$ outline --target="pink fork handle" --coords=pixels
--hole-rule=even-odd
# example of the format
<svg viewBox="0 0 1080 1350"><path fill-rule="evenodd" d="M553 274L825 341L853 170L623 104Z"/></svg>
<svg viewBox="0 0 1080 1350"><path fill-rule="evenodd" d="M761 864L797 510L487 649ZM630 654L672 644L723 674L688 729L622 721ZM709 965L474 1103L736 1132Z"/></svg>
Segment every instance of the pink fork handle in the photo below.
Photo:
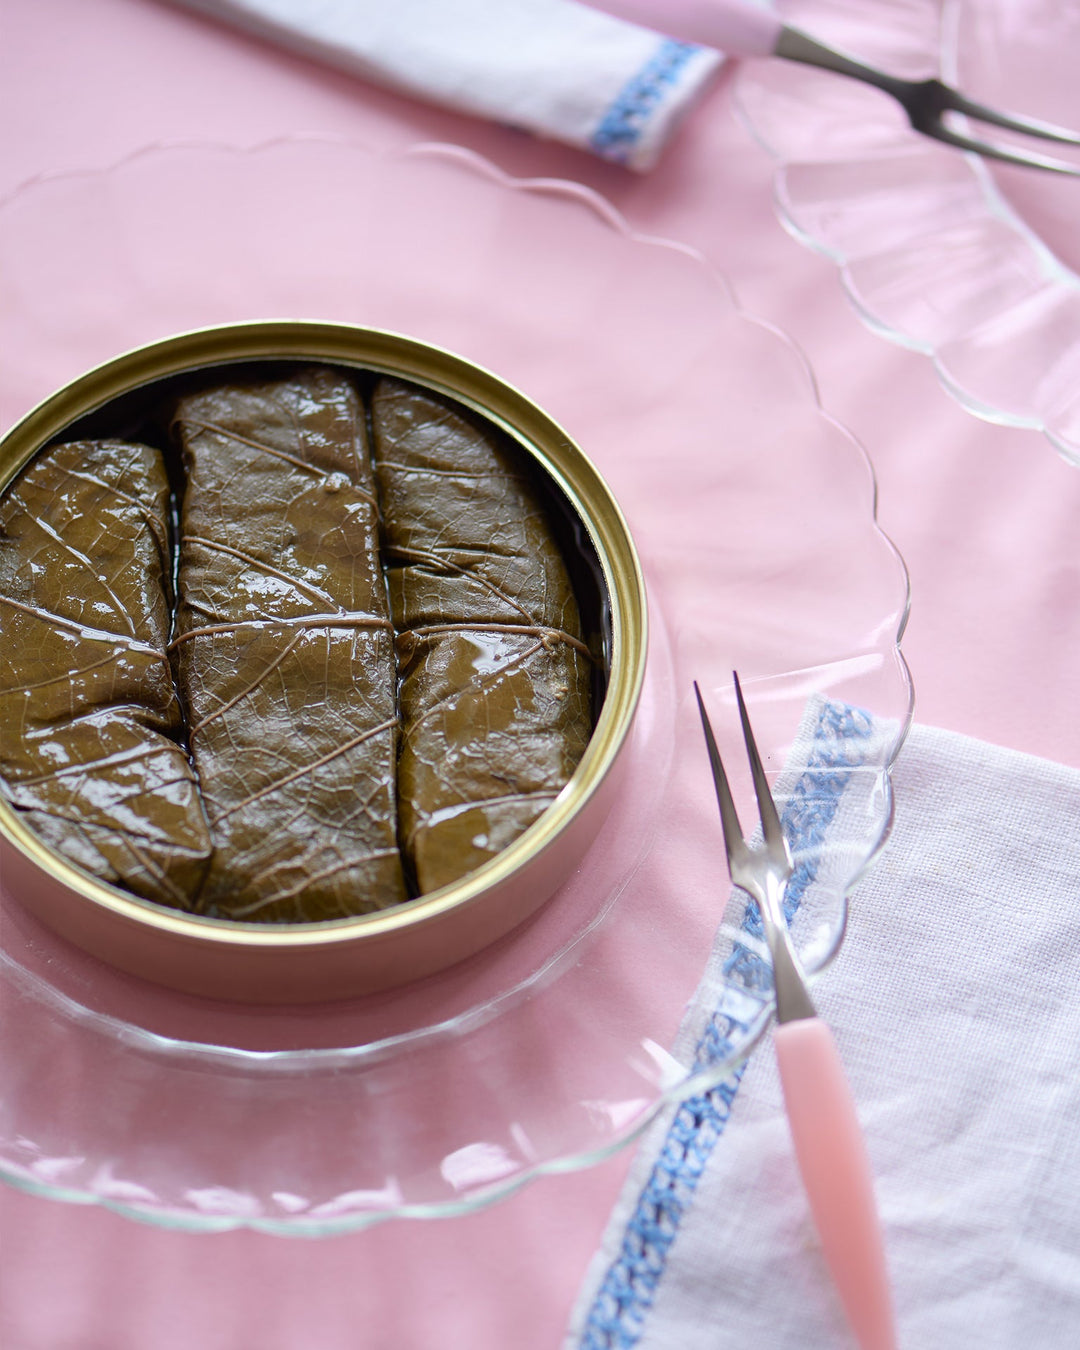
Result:
<svg viewBox="0 0 1080 1350"><path fill-rule="evenodd" d="M773 54L783 23L777 15L747 0L587 0L593 7L676 38L721 50L735 57L767 57Z"/></svg>
<svg viewBox="0 0 1080 1350"><path fill-rule="evenodd" d="M797 1158L825 1258L861 1350L895 1350L896 1342L891 1296L868 1156L858 1120L855 1105L831 1032L822 1020L813 1017L776 1026L775 1043L786 1108Z"/></svg>

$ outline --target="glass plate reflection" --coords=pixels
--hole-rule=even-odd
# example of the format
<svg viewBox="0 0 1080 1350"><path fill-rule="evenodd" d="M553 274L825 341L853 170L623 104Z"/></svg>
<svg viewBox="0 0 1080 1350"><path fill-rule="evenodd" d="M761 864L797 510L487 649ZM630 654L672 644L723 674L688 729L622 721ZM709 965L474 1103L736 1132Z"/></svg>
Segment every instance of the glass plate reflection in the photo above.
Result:
<svg viewBox="0 0 1080 1350"><path fill-rule="evenodd" d="M843 285L868 327L930 357L944 386L968 410L989 421L1040 430L1069 462L1080 463L1080 291L1076 223L1080 216L1080 181L987 163L941 146L912 131L894 101L853 81L779 61L746 63L736 81L736 101L750 129L779 160L774 188L782 220L797 237L837 262ZM1080 47L1080 5L1029 0L788 0L780 6L787 21L896 75L915 79L939 75L978 101L1080 129L1080 90L1074 72ZM1053 154L1080 162L1080 152L1053 147Z"/></svg>
<svg viewBox="0 0 1080 1350"><path fill-rule="evenodd" d="M820 409L807 363L788 339L736 309L724 281L682 245L634 236L606 201L570 182L517 182L457 147L421 146L392 157L333 141L288 139L245 150L209 145L150 147L110 169L35 181L0 207L4 363L0 370L0 420L6 425L62 382L119 351L188 328L243 319L312 318L397 330L453 350L521 387L564 426L603 472L629 518L649 584L652 632L646 688L630 744L628 786L578 872L527 927L465 964L403 991L344 1004L292 1010L231 1007L183 997L116 974L48 935L0 888L0 1171L9 1182L64 1201L100 1204L148 1222L205 1232L240 1227L307 1236L354 1230L393 1216L445 1216L491 1201L541 1173L591 1164L634 1138L664 1102L717 1082L769 1023L768 993L739 1039L708 1064L681 1064L667 1052L726 912L715 812L690 687L697 677L720 717L735 666L744 678L767 763L776 774L814 694L870 710L889 728L863 766L863 805L830 845L828 879L799 936L808 966L822 970L843 938L849 888L886 837L891 811L888 773L911 716L911 686L898 646L909 603L905 567L875 522L873 475L863 450Z"/></svg>

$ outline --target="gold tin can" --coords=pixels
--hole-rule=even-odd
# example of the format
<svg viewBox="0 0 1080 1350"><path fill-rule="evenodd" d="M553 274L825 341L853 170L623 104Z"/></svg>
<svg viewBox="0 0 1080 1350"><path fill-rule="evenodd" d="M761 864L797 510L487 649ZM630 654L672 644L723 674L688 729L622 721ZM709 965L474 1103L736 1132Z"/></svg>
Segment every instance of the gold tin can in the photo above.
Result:
<svg viewBox="0 0 1080 1350"><path fill-rule="evenodd" d="M270 925L197 916L146 901L85 873L42 842L0 795L0 873L7 891L55 932L118 969L187 993L252 1003L319 1002L390 989L445 969L512 932L547 901L578 865L612 806L621 775L620 759L636 712L644 675L647 631L646 596L640 566L623 514L597 470L560 427L517 389L457 355L396 333L321 322L275 321L243 323L184 333L128 352L78 377L31 411L0 440L0 494L39 450L160 382L199 371L263 362L313 362L400 377L457 401L502 429L531 457L589 552L604 635L603 698L589 744L573 776L552 805L511 845L460 881L392 908L340 921Z"/></svg>

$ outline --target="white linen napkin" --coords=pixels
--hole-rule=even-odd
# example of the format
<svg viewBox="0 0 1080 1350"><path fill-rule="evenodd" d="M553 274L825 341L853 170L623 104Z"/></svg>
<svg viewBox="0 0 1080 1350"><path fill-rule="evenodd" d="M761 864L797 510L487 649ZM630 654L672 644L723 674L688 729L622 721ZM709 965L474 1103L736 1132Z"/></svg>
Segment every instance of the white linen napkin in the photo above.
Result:
<svg viewBox="0 0 1080 1350"><path fill-rule="evenodd" d="M856 1097L874 1171L898 1316L900 1346L908 1350L1075 1350L1080 1332L1080 771L917 725L894 766L896 817L891 839L853 896L849 932L839 956L814 985L818 1010L833 1028ZM766 1345L771 1350L839 1350L853 1344L819 1252L792 1155L770 1039L717 1089L664 1114L645 1136L574 1313L566 1345L577 1350L714 1350ZM698 1037L710 1004L706 978L679 1037Z"/></svg>
<svg viewBox="0 0 1080 1350"><path fill-rule="evenodd" d="M562 141L640 171L652 168L679 121L704 88L722 59L718 53L665 37L569 0L168 0L172 3L210 15L354 74L445 106Z"/></svg>

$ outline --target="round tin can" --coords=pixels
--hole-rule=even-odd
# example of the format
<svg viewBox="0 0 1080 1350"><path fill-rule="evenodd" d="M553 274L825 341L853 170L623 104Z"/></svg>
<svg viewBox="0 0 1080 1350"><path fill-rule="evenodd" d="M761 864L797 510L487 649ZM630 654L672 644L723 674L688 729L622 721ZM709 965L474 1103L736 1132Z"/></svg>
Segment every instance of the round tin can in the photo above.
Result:
<svg viewBox="0 0 1080 1350"><path fill-rule="evenodd" d="M577 866L613 804L621 757L636 711L644 674L647 628L645 589L636 552L620 509L595 467L557 424L518 390L455 354L394 333L322 322L275 321L243 323L184 333L123 354L66 385L25 416L0 442L0 495L38 451L59 440L109 434L107 428L169 380L218 369L302 362L399 377L457 402L502 430L527 454L577 552L571 568L580 602L582 589L603 649L594 729L578 768L556 799L521 836L479 868L453 884L393 907L353 918L312 923L263 924L200 916L147 901L85 873L39 839L0 793L0 875L6 890L54 931L114 967L184 992L244 1002L291 1003L339 999L399 986L450 966L508 934L544 904Z"/></svg>

